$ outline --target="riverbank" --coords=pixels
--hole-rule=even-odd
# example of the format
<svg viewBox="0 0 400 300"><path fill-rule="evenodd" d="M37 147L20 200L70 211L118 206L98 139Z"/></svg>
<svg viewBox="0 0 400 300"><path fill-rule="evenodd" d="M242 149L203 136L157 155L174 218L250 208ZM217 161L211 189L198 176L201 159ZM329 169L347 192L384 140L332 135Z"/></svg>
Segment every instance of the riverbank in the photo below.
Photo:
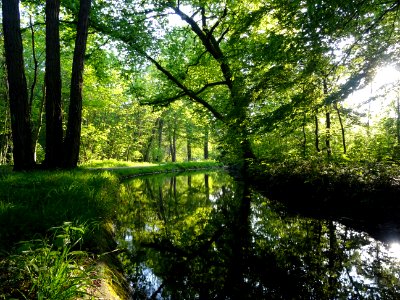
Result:
<svg viewBox="0 0 400 300"><path fill-rule="evenodd" d="M344 163L338 162L317 162L313 161L303 162L288 161L279 163L261 162L253 165L250 172L253 185L271 200L276 200L284 204L291 211L315 217L339 220L343 223L369 232L373 236L381 240L378 228L383 229L389 224L396 224L400 218L400 165L393 163L372 162L356 163L348 162ZM400 227L399 227L396 234L400 236Z"/></svg>
<svg viewBox="0 0 400 300"><path fill-rule="evenodd" d="M196 169L219 168L221 164L210 162L185 163L136 166L117 166L110 164L102 168L82 167L74 171L40 171L15 173L5 166L0 171L0 299L36 298L40 295L48 299L60 299L60 293L70 293L64 299L74 299L90 295L101 298L101 294L107 293L107 299L127 299L126 286L115 256L116 246L113 242L111 226L118 201L120 181L127 178L146 174L180 172ZM48 283L58 282L57 286Z"/></svg>

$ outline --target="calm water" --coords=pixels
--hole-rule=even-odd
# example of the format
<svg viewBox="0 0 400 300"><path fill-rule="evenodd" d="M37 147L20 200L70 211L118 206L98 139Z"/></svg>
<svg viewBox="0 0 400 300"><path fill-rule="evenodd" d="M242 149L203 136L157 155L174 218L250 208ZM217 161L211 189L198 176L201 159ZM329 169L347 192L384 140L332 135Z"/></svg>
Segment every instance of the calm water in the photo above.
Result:
<svg viewBox="0 0 400 300"><path fill-rule="evenodd" d="M127 249L120 257L132 287L134 299L400 299L400 245L393 240L386 244L371 238L365 233L356 231L333 220L313 219L291 214L280 204L272 202L244 183L236 182L226 173L216 172L173 177L154 176L129 180L122 186L123 196L117 224L117 236L120 246Z"/></svg>

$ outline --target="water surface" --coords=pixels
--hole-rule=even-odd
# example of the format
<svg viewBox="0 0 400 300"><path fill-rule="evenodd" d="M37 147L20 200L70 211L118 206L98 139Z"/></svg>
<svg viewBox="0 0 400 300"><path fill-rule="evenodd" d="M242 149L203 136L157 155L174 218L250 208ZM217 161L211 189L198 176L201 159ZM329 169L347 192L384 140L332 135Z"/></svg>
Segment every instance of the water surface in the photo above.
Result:
<svg viewBox="0 0 400 300"><path fill-rule="evenodd" d="M311 218L289 213L282 204L271 201L245 183L236 181L224 172L208 173L166 177L162 176L148 176L127 181L122 185L123 193L117 225L117 236L120 248L128 249L120 257L131 285L134 299L400 299L400 245L393 239L388 245L373 239L366 233L356 231L332 219Z"/></svg>

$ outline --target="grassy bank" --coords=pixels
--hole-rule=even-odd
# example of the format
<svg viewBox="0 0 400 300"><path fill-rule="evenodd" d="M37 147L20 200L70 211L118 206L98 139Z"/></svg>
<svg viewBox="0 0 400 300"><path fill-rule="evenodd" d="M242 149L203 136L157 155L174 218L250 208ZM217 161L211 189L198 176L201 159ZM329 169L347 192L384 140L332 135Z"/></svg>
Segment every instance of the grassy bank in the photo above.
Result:
<svg viewBox="0 0 400 300"><path fill-rule="evenodd" d="M221 165L214 162L201 162L156 164L130 164L113 161L92 162L74 171L64 171L56 172L42 171L14 173L7 167L0 168L0 299L74 299L98 294L107 284L107 278L114 276L113 281L118 281L115 270L110 270L109 266L114 264L112 256L102 254L107 251L113 250L115 246L109 229L114 217L115 207L118 203L119 184L121 179L148 174L174 172L220 167ZM106 266L99 269L99 265Z"/></svg>
<svg viewBox="0 0 400 300"><path fill-rule="evenodd" d="M113 218L114 208L117 202L119 183L118 178L108 172L93 172L81 170L68 172L50 172L38 171L26 173L18 173L3 171L0 175L0 299L76 299L90 293L95 293L96 282L101 280L96 274L100 271L95 268L98 261L97 257L107 246L96 244L97 237L104 234L104 228Z"/></svg>
<svg viewBox="0 0 400 300"><path fill-rule="evenodd" d="M302 213L317 216L333 217L337 219L350 219L356 221L364 227L372 225L387 223L398 220L400 216L400 166L393 162L359 162L325 161L294 161L270 162L264 161L253 165L251 171L252 183L270 199L282 201L289 208Z"/></svg>
<svg viewBox="0 0 400 300"><path fill-rule="evenodd" d="M151 164L149 163L142 163L120 162L112 160L105 161L95 161L89 162L81 166L81 168L102 171L107 170L116 175L120 178L128 178L152 174L168 173L172 173L206 169L219 168L223 167L223 164L217 162L211 161L190 162L168 163Z"/></svg>

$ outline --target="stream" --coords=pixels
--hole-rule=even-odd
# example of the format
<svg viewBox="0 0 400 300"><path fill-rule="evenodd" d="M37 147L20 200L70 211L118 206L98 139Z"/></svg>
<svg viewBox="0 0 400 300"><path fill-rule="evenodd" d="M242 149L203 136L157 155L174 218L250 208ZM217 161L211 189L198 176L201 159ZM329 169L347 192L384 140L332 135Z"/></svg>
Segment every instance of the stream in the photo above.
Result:
<svg viewBox="0 0 400 300"><path fill-rule="evenodd" d="M132 299L400 299L400 241L397 236L385 236L380 240L372 238L367 232L359 231L332 218L320 217L306 217L290 211L282 204L268 199L248 184L235 180L226 172L217 171L206 173L195 173L176 176L155 175L132 179L124 182L121 188L122 198L116 226L116 238L120 248L125 250L119 256L132 289Z"/></svg>

